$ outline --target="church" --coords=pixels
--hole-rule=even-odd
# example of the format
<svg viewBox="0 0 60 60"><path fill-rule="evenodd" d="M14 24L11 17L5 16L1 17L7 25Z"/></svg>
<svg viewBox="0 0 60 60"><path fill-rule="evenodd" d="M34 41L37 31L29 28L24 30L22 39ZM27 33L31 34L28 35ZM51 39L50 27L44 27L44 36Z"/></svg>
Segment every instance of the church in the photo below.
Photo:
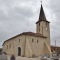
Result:
<svg viewBox="0 0 60 60"><path fill-rule="evenodd" d="M24 57L37 57L43 55L49 55L50 57L51 53L50 42L50 26L49 25L50 23L46 18L42 4L41 5L40 12L38 21L36 23L36 33L34 32L24 32L9 39L5 41L4 40L3 47L3 53L7 54L8 55L12 55Z"/></svg>

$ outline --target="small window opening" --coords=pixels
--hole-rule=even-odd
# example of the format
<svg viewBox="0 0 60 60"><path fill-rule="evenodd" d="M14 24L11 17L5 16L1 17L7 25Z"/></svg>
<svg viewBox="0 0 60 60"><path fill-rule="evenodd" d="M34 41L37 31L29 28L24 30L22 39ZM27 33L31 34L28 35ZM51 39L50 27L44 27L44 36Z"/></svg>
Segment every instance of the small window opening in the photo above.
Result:
<svg viewBox="0 0 60 60"><path fill-rule="evenodd" d="M20 43L20 38L19 41Z"/></svg>
<svg viewBox="0 0 60 60"><path fill-rule="evenodd" d="M7 44L7 48L8 50L8 46Z"/></svg>
<svg viewBox="0 0 60 60"><path fill-rule="evenodd" d="M40 22L39 25L40 27Z"/></svg>
<svg viewBox="0 0 60 60"><path fill-rule="evenodd" d="M39 42L37 39L37 44Z"/></svg>
<svg viewBox="0 0 60 60"><path fill-rule="evenodd" d="M34 42L34 39L32 39L32 42Z"/></svg>
<svg viewBox="0 0 60 60"><path fill-rule="evenodd" d="M46 21L46 25L47 27L47 23Z"/></svg>
<svg viewBox="0 0 60 60"><path fill-rule="evenodd" d="M11 48L11 44L10 43L9 50Z"/></svg>

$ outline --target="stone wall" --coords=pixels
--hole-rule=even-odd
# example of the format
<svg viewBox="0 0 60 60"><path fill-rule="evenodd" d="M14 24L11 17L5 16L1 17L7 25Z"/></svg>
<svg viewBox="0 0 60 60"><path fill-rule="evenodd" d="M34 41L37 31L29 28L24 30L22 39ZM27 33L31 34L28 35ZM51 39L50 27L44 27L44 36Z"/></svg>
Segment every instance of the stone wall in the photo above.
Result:
<svg viewBox="0 0 60 60"><path fill-rule="evenodd" d="M19 60L40 60L40 57L32 58L22 57L18 56L14 59ZM6 57L9 59L7 60L10 60L10 56Z"/></svg>

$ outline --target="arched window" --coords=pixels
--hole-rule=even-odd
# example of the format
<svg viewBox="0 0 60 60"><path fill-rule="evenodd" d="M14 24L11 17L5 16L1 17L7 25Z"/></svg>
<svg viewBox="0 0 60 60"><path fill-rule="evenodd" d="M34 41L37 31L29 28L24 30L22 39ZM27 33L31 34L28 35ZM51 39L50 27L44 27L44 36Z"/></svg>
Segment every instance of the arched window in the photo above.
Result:
<svg viewBox="0 0 60 60"><path fill-rule="evenodd" d="M37 44L39 42L37 39Z"/></svg>
<svg viewBox="0 0 60 60"><path fill-rule="evenodd" d="M39 25L40 27L40 22Z"/></svg>
<svg viewBox="0 0 60 60"><path fill-rule="evenodd" d="M20 38L19 41L20 43Z"/></svg>
<svg viewBox="0 0 60 60"><path fill-rule="evenodd" d="M34 42L34 39L32 39L32 42Z"/></svg>

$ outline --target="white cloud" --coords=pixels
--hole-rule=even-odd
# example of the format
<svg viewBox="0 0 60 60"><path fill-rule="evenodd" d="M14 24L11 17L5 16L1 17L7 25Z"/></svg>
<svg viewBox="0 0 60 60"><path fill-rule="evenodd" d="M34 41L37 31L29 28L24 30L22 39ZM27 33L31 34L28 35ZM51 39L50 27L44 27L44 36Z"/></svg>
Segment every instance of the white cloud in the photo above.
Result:
<svg viewBox="0 0 60 60"><path fill-rule="evenodd" d="M35 28L35 23L38 19L40 10L40 4L41 6L40 0L0 0L0 44L1 42L0 47L4 40L5 40L13 36L22 32L28 31L32 31L35 32L36 26ZM60 26L59 28L60 22L59 18L60 20L60 7L59 9L60 1L58 0L59 1L55 0L43 0L43 5L44 9L47 19L47 20L51 22L51 38L52 40L51 41L53 44L55 39L58 40L60 39L60 31L59 33L60 29ZM22 28L19 27L23 26L22 27ZM56 44L59 45L59 43Z"/></svg>

